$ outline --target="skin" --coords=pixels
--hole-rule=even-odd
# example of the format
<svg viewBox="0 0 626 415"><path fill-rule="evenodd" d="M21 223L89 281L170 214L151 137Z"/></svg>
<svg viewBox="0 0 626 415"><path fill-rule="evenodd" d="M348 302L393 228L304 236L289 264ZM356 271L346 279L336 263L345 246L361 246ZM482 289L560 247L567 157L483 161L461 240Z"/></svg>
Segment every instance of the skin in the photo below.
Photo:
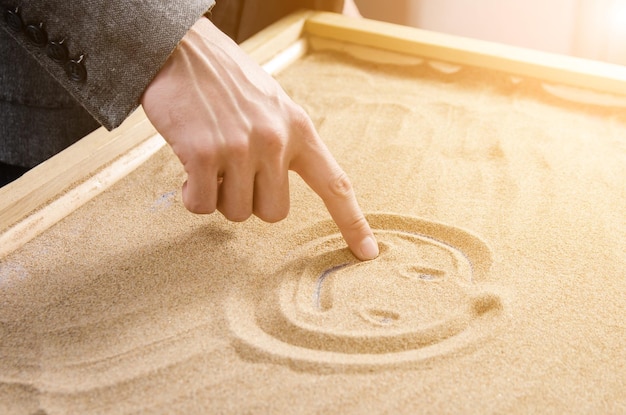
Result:
<svg viewBox="0 0 626 415"><path fill-rule="evenodd" d="M354 17L362 17L359 10L357 5L355 4L354 0L345 0L344 3L342 13L347 16Z"/></svg>
<svg viewBox="0 0 626 415"><path fill-rule="evenodd" d="M169 144L183 165L188 177L182 189L183 202L190 212L208 214L218 210L230 221L244 221L253 214L268 223L285 219L289 210L289 191L288 170L295 171L320 196L354 255L361 260L373 259L380 253L375 238L359 206L350 180L326 147L306 112L291 100L277 82L206 18L200 18L189 31L143 94L141 102L150 121Z"/></svg>

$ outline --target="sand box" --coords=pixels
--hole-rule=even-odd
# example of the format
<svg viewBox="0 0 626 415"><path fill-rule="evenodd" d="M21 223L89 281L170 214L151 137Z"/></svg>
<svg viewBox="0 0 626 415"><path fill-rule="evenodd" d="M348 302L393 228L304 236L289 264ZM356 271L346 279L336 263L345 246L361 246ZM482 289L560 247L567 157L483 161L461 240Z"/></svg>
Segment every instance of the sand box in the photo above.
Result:
<svg viewBox="0 0 626 415"><path fill-rule="evenodd" d="M291 175L292 208L288 219L272 226L253 219L236 225L217 215L197 216L184 211L178 189L185 175L169 149L165 148L127 178L0 263L0 413L393 413L622 413L626 411L626 298L626 110L618 97L598 106L598 96L478 69L417 62L402 65L365 62L343 54L319 51L300 60L277 77L287 90L309 112L335 156L349 174L381 245L380 258L362 264L349 254L321 202L296 175Z"/></svg>

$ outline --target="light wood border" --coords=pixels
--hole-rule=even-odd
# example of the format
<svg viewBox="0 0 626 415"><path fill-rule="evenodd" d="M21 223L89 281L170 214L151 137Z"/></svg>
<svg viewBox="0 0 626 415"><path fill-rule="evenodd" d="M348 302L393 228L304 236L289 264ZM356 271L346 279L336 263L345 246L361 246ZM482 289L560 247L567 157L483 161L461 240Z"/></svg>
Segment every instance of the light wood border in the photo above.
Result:
<svg viewBox="0 0 626 415"><path fill-rule="evenodd" d="M354 19L330 13L318 13L305 21L305 33L309 35L411 55L465 65L480 67L572 86L581 87L603 92L626 95L626 67L624 66L534 50L429 31L379 21Z"/></svg>
<svg viewBox="0 0 626 415"><path fill-rule="evenodd" d="M79 182L83 181L91 174L108 164L120 155L125 153L149 137L157 134L145 117L142 110L138 109L116 130L109 132L105 128L100 128L60 153L34 168L17 180L0 189L0 230L4 230L22 219L46 203L62 194Z"/></svg>
<svg viewBox="0 0 626 415"><path fill-rule="evenodd" d="M339 43L358 45L401 54L487 68L561 84L592 89L626 96L626 67L449 35L364 19L349 18L337 14L303 11L294 14L269 27L243 43L241 47L270 73L274 73L286 67L306 53L309 39L313 37L328 39ZM18 248L125 176L163 146L163 142L140 108L113 132L99 129L64 151L38 166L16 181L0 189L0 258Z"/></svg>

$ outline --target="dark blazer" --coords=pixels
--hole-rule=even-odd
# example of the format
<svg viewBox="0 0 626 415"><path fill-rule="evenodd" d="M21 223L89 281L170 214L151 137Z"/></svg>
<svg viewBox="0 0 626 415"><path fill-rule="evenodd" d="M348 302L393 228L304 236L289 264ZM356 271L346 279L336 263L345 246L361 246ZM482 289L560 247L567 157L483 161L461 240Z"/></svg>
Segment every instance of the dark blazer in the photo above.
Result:
<svg viewBox="0 0 626 415"><path fill-rule="evenodd" d="M68 141L75 141L77 133L88 132L99 125L111 129L119 125L136 107L143 91L189 28L214 5L215 0L188 0L182 1L160 0L85 0L81 1L53 0L28 1L22 0L0 0L0 9L3 14L0 35L0 161L16 164L32 166L65 147Z"/></svg>
<svg viewBox="0 0 626 415"><path fill-rule="evenodd" d="M44 68L37 64L36 60L5 31L0 30L0 162L30 168L56 154L96 128L100 125ZM0 177L4 177L2 169L0 164Z"/></svg>
<svg viewBox="0 0 626 415"><path fill-rule="evenodd" d="M341 12L344 4L344 0L218 0L211 14L213 23L225 33L239 43L245 40L262 29L293 12L302 9Z"/></svg>

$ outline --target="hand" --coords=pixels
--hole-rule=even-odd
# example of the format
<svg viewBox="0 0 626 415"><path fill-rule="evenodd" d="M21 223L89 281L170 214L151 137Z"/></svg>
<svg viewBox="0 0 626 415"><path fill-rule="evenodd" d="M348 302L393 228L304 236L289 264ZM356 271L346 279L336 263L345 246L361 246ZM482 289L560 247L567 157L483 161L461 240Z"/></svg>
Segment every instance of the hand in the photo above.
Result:
<svg viewBox="0 0 626 415"><path fill-rule="evenodd" d="M290 99L277 82L206 18L201 18L189 31L143 94L141 102L148 117L179 158L188 176L183 186L183 201L187 209L195 213L211 213L218 209L229 221L245 221L252 213L267 222L279 221L287 216L289 208L288 170L294 170L321 197L354 255L362 260L375 259L379 251L373 234L358 204L350 181L322 141L305 111Z"/></svg>
<svg viewBox="0 0 626 415"><path fill-rule="evenodd" d="M347 16L361 18L362 16L354 0L345 0L343 8L342 13L343 14Z"/></svg>

